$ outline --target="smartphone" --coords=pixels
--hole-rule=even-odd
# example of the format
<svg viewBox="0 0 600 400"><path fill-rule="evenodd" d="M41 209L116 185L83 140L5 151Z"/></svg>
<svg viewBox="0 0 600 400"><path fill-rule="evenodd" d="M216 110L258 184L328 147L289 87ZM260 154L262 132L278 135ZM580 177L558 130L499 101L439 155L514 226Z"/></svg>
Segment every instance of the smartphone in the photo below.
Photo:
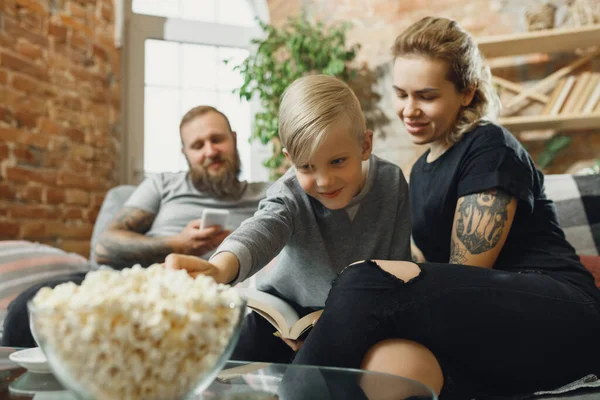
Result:
<svg viewBox="0 0 600 400"><path fill-rule="evenodd" d="M226 229L226 225L228 220L229 214L228 210L217 209L205 208L202 213L202 219L200 229L204 229L213 226L218 225L222 227L222 229Z"/></svg>

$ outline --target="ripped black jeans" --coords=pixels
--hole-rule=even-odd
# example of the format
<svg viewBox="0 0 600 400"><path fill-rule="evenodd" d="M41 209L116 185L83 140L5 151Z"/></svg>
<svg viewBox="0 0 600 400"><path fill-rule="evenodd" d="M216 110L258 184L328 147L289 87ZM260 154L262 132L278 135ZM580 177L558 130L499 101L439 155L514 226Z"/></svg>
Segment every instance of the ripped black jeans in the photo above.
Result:
<svg viewBox="0 0 600 400"><path fill-rule="evenodd" d="M392 338L408 339L422 344L431 350L442 366L445 378L441 399L469 399L477 393L508 395L555 388L591 373L600 373L600 311L597 303L580 289L549 275L534 273L516 273L458 265L428 263L419 265L421 272L419 276L406 283L383 270L375 262L368 261L348 267L336 280L327 299L325 310L295 358L294 363L359 368L366 352L379 341Z"/></svg>

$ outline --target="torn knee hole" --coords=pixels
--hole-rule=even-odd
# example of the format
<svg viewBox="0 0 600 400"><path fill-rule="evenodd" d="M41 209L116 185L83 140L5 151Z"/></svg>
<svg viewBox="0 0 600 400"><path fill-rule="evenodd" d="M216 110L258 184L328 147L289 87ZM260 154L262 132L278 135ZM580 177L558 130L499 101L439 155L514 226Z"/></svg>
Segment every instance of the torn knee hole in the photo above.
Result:
<svg viewBox="0 0 600 400"><path fill-rule="evenodd" d="M403 261L377 260L373 262L382 270L390 274L399 280L403 283L409 284L415 281L416 279L421 277L423 272L419 266L413 262Z"/></svg>

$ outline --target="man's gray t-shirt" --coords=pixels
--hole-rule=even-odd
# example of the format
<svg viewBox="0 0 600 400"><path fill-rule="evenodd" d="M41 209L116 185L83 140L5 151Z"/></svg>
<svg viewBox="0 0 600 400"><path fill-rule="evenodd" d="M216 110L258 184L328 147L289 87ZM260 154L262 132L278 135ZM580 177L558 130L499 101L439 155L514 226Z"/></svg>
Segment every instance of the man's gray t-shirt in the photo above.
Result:
<svg viewBox="0 0 600 400"><path fill-rule="evenodd" d="M137 188L125 204L125 207L135 207L157 215L149 231L144 234L151 237L165 237L179 234L190 221L201 218L203 210L207 208L226 209L230 212L226 229L235 230L246 219L252 216L256 211L260 200L264 198L269 184L264 182L245 183L246 187L239 200L222 200L216 199L208 194L198 191L191 181L187 172L179 172L175 173L162 173L149 175ZM206 259L211 253L202 256Z"/></svg>
<svg viewBox="0 0 600 400"><path fill-rule="evenodd" d="M258 289L277 292L283 299L290 300L303 307L323 308L333 280L340 271L353 262L367 259L410 260L410 218L408 185L399 167L372 155L364 191L354 198L347 208L359 203L359 207L353 219L346 210L330 210L302 190L292 168L267 190L267 197L260 202L259 209L253 217L247 220L222 243L217 252L228 251L234 253L240 261L240 271L236 282L242 281L260 270L279 253L275 267L263 275L258 283Z"/></svg>

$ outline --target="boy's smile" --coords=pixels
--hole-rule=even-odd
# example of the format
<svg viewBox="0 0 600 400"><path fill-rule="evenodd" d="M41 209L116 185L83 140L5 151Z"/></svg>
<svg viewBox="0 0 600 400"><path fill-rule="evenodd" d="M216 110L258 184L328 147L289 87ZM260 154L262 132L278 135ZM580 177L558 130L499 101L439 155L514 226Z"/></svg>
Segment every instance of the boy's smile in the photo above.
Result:
<svg viewBox="0 0 600 400"><path fill-rule="evenodd" d="M334 124L326 133L324 139L315 152L309 164L299 165L294 163L297 178L303 190L331 210L343 209L348 205L352 198L358 194L363 187L367 176L363 172L362 161L368 160L372 149L372 131L365 132L362 146L346 122Z"/></svg>
<svg viewBox="0 0 600 400"><path fill-rule="evenodd" d="M320 193L320 195L328 198L334 198L338 196L341 192L341 189L336 190L331 192L324 192Z"/></svg>

